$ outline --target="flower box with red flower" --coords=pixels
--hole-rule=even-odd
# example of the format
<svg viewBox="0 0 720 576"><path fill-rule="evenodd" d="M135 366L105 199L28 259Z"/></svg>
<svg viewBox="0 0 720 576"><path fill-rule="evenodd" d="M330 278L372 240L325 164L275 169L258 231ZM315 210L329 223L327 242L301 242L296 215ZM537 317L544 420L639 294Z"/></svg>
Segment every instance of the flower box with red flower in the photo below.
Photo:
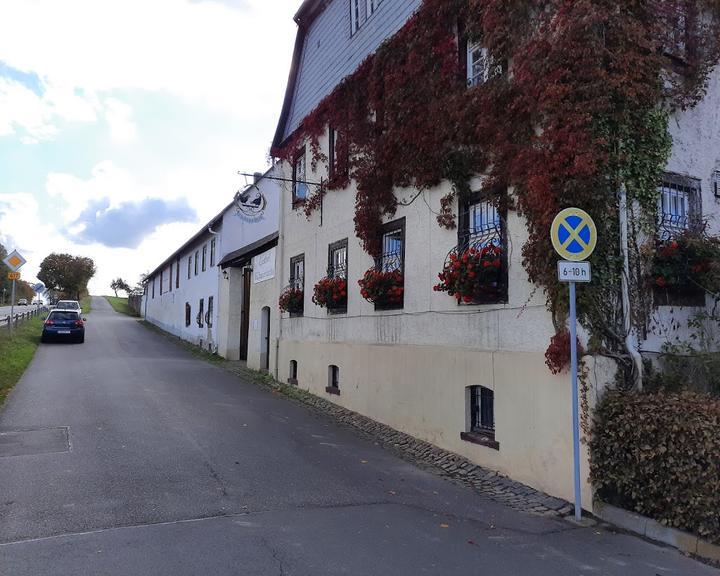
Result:
<svg viewBox="0 0 720 576"><path fill-rule="evenodd" d="M720 294L720 239L695 231L687 231L673 239L657 240L650 275L650 281L653 287L654 298L656 305L701 306L705 305L705 293Z"/></svg>
<svg viewBox="0 0 720 576"><path fill-rule="evenodd" d="M434 290L445 292L454 297L458 303L471 304L491 302L498 302L503 298L504 288L503 248L491 243L481 247L458 248L452 251L447 258L442 272L438 275L440 282L434 286Z"/></svg>
<svg viewBox="0 0 720 576"><path fill-rule="evenodd" d="M282 312L287 312L293 315L300 315L303 313L304 305L304 291L300 288L292 285L285 288L281 294L279 300L279 307Z"/></svg>
<svg viewBox="0 0 720 576"><path fill-rule="evenodd" d="M329 310L342 310L347 308L347 282L345 278L339 277L324 277L314 287L314 292L312 300L318 306L327 308Z"/></svg>
<svg viewBox="0 0 720 576"><path fill-rule="evenodd" d="M361 291L362 297L368 301L376 305L378 309L389 308L399 308L403 306L404 294L404 276L401 270L386 271L375 268L371 268L365 272L363 278L358 281Z"/></svg>

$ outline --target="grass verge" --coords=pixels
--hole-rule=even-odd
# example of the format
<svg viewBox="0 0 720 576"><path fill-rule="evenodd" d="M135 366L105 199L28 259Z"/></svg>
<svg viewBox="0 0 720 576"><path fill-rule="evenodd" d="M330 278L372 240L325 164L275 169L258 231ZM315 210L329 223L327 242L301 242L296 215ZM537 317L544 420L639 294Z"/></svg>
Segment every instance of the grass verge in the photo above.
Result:
<svg viewBox="0 0 720 576"><path fill-rule="evenodd" d="M133 317L137 317L137 315L131 307L129 306L127 298L111 296L103 296L109 302L112 307L116 312L128 315Z"/></svg>
<svg viewBox="0 0 720 576"><path fill-rule="evenodd" d="M90 295L87 295L80 300L80 304L82 311L83 315L84 315L90 312L92 308L92 299Z"/></svg>
<svg viewBox="0 0 720 576"><path fill-rule="evenodd" d="M0 405L2 405L10 391L20 378L33 357L40 342L44 315L22 322L14 331L11 337L6 327L0 328Z"/></svg>

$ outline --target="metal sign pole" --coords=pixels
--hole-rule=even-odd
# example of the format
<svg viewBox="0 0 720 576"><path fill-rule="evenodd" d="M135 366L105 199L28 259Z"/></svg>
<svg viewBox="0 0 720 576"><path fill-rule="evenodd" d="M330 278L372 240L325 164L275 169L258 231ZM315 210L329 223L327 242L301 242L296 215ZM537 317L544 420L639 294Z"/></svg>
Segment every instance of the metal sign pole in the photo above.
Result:
<svg viewBox="0 0 720 576"><path fill-rule="evenodd" d="M580 467L579 417L577 372L578 366L577 356L576 313L576 282L569 282L570 296L570 317L569 321L570 327L571 375L572 397L573 452L574 460L574 473L575 519L580 522L582 513L581 500Z"/></svg>
<svg viewBox="0 0 720 576"><path fill-rule="evenodd" d="M15 296L16 284L16 280L12 279L11 302L11 311L9 327L12 333L14 326L14 308Z"/></svg>

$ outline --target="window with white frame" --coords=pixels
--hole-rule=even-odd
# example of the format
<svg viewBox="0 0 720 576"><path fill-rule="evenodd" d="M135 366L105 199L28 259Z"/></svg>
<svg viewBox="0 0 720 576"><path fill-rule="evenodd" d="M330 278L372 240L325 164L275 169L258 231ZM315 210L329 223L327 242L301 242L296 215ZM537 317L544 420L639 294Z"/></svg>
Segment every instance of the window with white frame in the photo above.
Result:
<svg viewBox="0 0 720 576"><path fill-rule="evenodd" d="M404 247L405 223L404 218L385 225L383 229L381 241L382 243L382 251L379 263L381 271L388 272L392 272L396 270L403 271L404 257Z"/></svg>
<svg viewBox="0 0 720 576"><path fill-rule="evenodd" d="M366 13L368 18L376 11L380 4L381 4L382 0L366 0Z"/></svg>
<svg viewBox="0 0 720 576"><path fill-rule="evenodd" d="M658 220L659 236L661 240L666 240L691 229L697 229L701 224L700 187L699 180L681 175L666 173L659 190L658 207Z"/></svg>
<svg viewBox="0 0 720 576"><path fill-rule="evenodd" d="M497 207L493 202L486 200L473 202L468 205L467 225L466 232L469 243L474 244L478 241L482 244L490 244L501 245L501 220Z"/></svg>
<svg viewBox="0 0 720 576"><path fill-rule="evenodd" d="M303 290L304 288L304 254L291 258L290 263L290 283L293 288Z"/></svg>
<svg viewBox="0 0 720 576"><path fill-rule="evenodd" d="M187 267L187 280L191 279L192 273L192 255L188 256Z"/></svg>
<svg viewBox="0 0 720 576"><path fill-rule="evenodd" d="M212 238L211 240L210 247L210 266L214 268L216 261L216 238Z"/></svg>
<svg viewBox="0 0 720 576"><path fill-rule="evenodd" d="M351 22L351 34L354 34L359 28L361 24L361 8L362 0L350 0Z"/></svg>
<svg viewBox="0 0 720 576"><path fill-rule="evenodd" d="M469 87L478 86L488 81L491 76L501 75L502 71L502 66L494 62L487 48L480 42L476 42L467 44L467 83Z"/></svg>
<svg viewBox="0 0 720 576"><path fill-rule="evenodd" d="M333 278L347 278L347 258L348 242L346 238L344 240L331 244L329 248L328 277Z"/></svg>
<svg viewBox="0 0 720 576"><path fill-rule="evenodd" d="M305 151L301 150L297 155L293 164L292 186L293 202L302 202L307 198L308 192L308 186L306 182L306 162Z"/></svg>
<svg viewBox="0 0 720 576"><path fill-rule="evenodd" d="M207 244L204 244L202 248L202 271L205 272L207 267Z"/></svg>

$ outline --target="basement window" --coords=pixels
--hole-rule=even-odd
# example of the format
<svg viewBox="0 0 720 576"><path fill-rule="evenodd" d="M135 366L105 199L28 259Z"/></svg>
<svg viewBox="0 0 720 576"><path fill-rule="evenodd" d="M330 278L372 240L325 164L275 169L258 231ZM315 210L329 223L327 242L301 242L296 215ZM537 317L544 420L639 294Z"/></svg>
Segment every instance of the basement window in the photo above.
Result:
<svg viewBox="0 0 720 576"><path fill-rule="evenodd" d="M298 364L296 360L291 360L289 364L289 369L288 384L294 385L298 384L297 376L297 372Z"/></svg>
<svg viewBox="0 0 720 576"><path fill-rule="evenodd" d="M461 433L461 437L463 440L482 445L495 449L499 449L499 444L495 439L494 396L493 390L482 386L470 386L465 389L466 403L466 431Z"/></svg>
<svg viewBox="0 0 720 576"><path fill-rule="evenodd" d="M331 394L340 395L339 382L339 367L335 365L328 365L328 385L325 391Z"/></svg>

